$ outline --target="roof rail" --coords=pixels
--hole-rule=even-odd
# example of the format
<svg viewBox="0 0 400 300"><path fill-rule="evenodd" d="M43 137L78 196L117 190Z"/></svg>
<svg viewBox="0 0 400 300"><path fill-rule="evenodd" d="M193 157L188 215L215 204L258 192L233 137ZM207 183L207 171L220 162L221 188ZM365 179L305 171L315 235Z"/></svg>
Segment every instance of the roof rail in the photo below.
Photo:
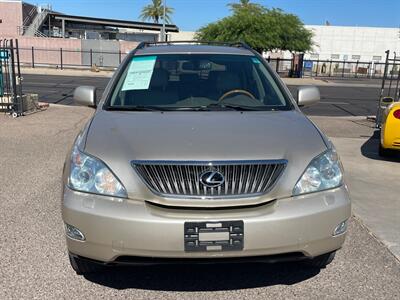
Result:
<svg viewBox="0 0 400 300"><path fill-rule="evenodd" d="M208 41L204 41L188 40L186 41L175 41L155 42L141 42L137 47L137 49L141 49L146 47L157 46L166 45L185 44L206 45L226 46L229 47L241 47L249 50L253 50L252 49L249 45L244 42L228 42Z"/></svg>

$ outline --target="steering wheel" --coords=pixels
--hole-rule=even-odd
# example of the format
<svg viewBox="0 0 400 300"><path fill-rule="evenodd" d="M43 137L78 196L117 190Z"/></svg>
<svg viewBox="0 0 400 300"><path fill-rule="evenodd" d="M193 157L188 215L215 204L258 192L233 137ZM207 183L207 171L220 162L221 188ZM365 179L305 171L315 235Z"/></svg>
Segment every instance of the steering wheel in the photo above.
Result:
<svg viewBox="0 0 400 300"><path fill-rule="evenodd" d="M246 95L253 99L255 99L254 95L249 92L245 90L239 89L233 89L223 94L218 100L218 102L222 102L225 98L232 94L239 93L245 94Z"/></svg>

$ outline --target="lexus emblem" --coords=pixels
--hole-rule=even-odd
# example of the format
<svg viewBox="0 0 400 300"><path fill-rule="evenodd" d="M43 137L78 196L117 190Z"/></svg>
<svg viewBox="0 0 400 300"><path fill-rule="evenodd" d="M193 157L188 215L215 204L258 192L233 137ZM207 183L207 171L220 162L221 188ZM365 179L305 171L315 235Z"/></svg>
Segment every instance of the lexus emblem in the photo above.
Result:
<svg viewBox="0 0 400 300"><path fill-rule="evenodd" d="M223 175L223 174L218 171L214 170L210 170L203 172L200 176L200 181L203 185L207 187L214 188L220 186L224 183L225 179Z"/></svg>

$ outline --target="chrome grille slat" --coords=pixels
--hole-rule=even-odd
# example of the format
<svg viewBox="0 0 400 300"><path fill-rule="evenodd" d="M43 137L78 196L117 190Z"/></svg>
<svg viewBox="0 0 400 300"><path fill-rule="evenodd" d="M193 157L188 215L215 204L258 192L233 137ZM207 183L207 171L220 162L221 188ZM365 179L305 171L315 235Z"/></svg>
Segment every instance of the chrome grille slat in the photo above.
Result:
<svg viewBox="0 0 400 300"><path fill-rule="evenodd" d="M155 166L149 166L153 174L155 174L157 182L160 184L161 188L163 193L167 193L167 191L164 185L163 180L161 180L161 178L159 174L154 170L155 168Z"/></svg>
<svg viewBox="0 0 400 300"><path fill-rule="evenodd" d="M193 195L193 185L189 183L193 182L190 180L191 176L190 173L189 166L185 166L184 168L185 172L183 177L188 179L187 185L189 189L189 194L192 195Z"/></svg>
<svg viewBox="0 0 400 300"><path fill-rule="evenodd" d="M272 167L270 166L268 166L264 171L262 175L262 178L258 188L258 189L257 193L258 192L260 193L265 185L270 174L270 171Z"/></svg>
<svg viewBox="0 0 400 300"><path fill-rule="evenodd" d="M251 161L207 162L145 161L133 161L132 165L145 183L156 194L169 197L208 198L241 197L261 195L267 193L275 184L283 172L287 163L284 159L274 161ZM224 181L221 185L214 187L207 187L200 182L200 176L203 172L212 170L219 171L224 177Z"/></svg>
<svg viewBox="0 0 400 300"><path fill-rule="evenodd" d="M255 193L256 185L259 175L259 172L261 168L260 169L260 165L258 165L256 166L256 170L255 174L251 188L251 193Z"/></svg>
<svg viewBox="0 0 400 300"><path fill-rule="evenodd" d="M243 193L242 189L243 187L243 183L244 171L242 170L242 166L238 166L238 183L239 181L238 188L238 194L242 194Z"/></svg>
<svg viewBox="0 0 400 300"><path fill-rule="evenodd" d="M245 180L244 193L246 194L250 193L248 191L250 183L251 183L253 177L251 176L253 169L253 165L250 165L248 169L246 178Z"/></svg>
<svg viewBox="0 0 400 300"><path fill-rule="evenodd" d="M176 194L180 194L179 187L178 189L177 175L178 175L176 171L175 173L174 166L167 166L166 169L167 169L167 173L170 179L171 177L173 182L172 189L173 187L173 193Z"/></svg>
<svg viewBox="0 0 400 300"><path fill-rule="evenodd" d="M233 166L232 175L232 183L231 194L235 194L236 178L236 166Z"/></svg>
<svg viewBox="0 0 400 300"><path fill-rule="evenodd" d="M173 194L170 180L168 180L168 176L166 170L165 171L165 166L161 166L161 176L162 180L166 183L167 191L167 193L172 194Z"/></svg>
<svg viewBox="0 0 400 300"><path fill-rule="evenodd" d="M271 179L272 179L277 167L276 165L274 166L270 166L272 170L271 171L270 175L268 176L268 180L266 182L265 186L268 186L271 181Z"/></svg>
<svg viewBox="0 0 400 300"><path fill-rule="evenodd" d="M193 173L196 179L195 180L194 184L196 185L197 195L200 195L200 183L199 178L200 172L199 174L198 166L194 166L196 167L193 167Z"/></svg>

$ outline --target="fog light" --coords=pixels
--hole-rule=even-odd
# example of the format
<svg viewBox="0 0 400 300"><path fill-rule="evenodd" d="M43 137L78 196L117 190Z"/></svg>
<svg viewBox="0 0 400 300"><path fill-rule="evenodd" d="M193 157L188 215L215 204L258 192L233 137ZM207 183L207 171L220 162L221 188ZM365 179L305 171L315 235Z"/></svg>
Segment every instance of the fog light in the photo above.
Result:
<svg viewBox="0 0 400 300"><path fill-rule="evenodd" d="M333 236L336 236L344 233L345 231L346 233L347 227L347 220L344 221L338 224L333 233Z"/></svg>
<svg viewBox="0 0 400 300"><path fill-rule="evenodd" d="M83 233L77 228L71 225L67 224L65 224L66 235L72 239L78 240L80 241L84 241L85 239L85 237Z"/></svg>

